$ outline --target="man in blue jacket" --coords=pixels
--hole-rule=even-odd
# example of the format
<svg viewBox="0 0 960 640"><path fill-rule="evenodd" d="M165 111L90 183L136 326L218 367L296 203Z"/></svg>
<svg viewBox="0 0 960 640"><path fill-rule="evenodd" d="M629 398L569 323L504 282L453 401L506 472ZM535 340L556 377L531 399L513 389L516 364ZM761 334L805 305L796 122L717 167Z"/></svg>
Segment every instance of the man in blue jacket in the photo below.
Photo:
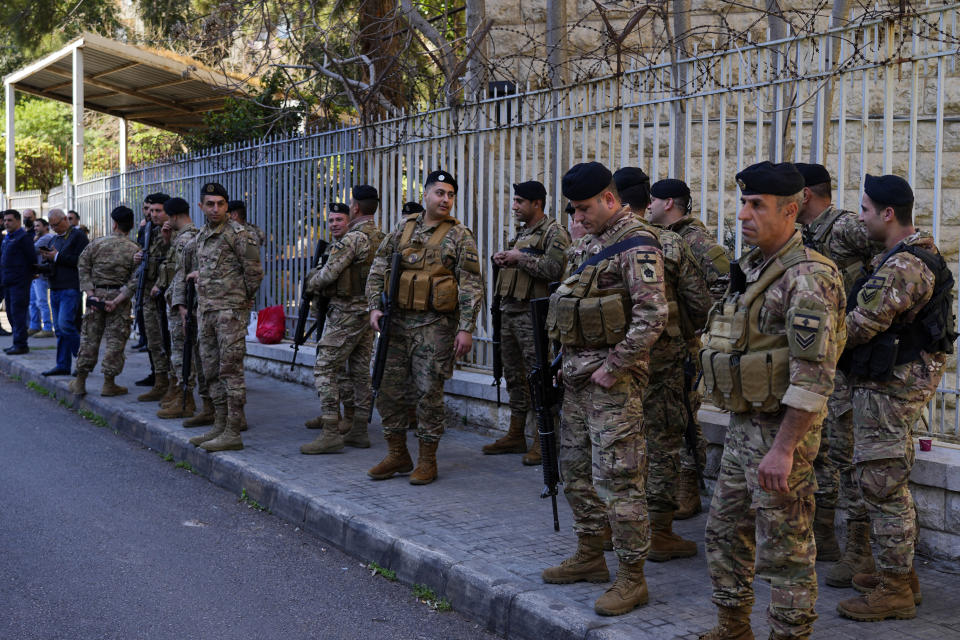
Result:
<svg viewBox="0 0 960 640"><path fill-rule="evenodd" d="M3 240L0 255L0 275L4 286L6 311L13 335L13 345L3 350L10 355L16 355L28 353L27 337L30 290L36 256L32 235L23 228L21 222L21 214L16 210L10 209L3 212L3 223L7 233Z"/></svg>
<svg viewBox="0 0 960 640"><path fill-rule="evenodd" d="M41 254L52 266L52 272L49 278L51 303L55 330L57 338L57 362L54 368L43 372L43 376L70 375L71 371L72 358L76 356L81 341L76 318L80 300L78 265L79 256L88 243L88 238L83 232L71 226L64 212L59 209L51 209L48 218L51 228L56 235L50 247L41 249Z"/></svg>

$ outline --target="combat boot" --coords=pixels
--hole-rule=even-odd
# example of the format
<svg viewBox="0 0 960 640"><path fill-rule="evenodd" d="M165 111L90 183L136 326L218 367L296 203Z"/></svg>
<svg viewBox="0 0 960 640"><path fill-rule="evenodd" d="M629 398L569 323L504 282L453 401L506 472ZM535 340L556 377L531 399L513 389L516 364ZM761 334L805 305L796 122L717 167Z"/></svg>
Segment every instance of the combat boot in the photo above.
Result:
<svg viewBox="0 0 960 640"><path fill-rule="evenodd" d="M200 446L204 449L210 452L237 450L244 449L240 433L241 418L243 414L242 404L240 407L229 407L227 413L226 426L223 432L215 438L204 442Z"/></svg>
<svg viewBox="0 0 960 640"><path fill-rule="evenodd" d="M418 427L418 422L416 410L416 405L407 408L407 414L408 430L416 432Z"/></svg>
<svg viewBox="0 0 960 640"><path fill-rule="evenodd" d="M718 624L707 632L698 636L699 640L754 640L754 635L752 631L750 620L751 606L733 607L719 606L718 611Z"/></svg>
<svg viewBox="0 0 960 640"><path fill-rule="evenodd" d="M842 557L836 537L834 522L836 511L832 508L817 506L813 526L817 552L816 561L837 561Z"/></svg>
<svg viewBox="0 0 960 640"><path fill-rule="evenodd" d="M916 606L911 588L909 574L901 574L884 571L880 575L880 580L878 585L873 591L861 596L840 602L837 608L838 613L842 616L856 620L869 622L882 620L890 618L901 619L913 619L916 615Z"/></svg>
<svg viewBox="0 0 960 640"><path fill-rule="evenodd" d="M861 573L854 576L851 582L853 588L861 593L869 593L878 587L880 580L880 575L875 573ZM911 568L909 575L910 581L910 587L913 594L914 603L919 606L922 602L922 596L919 583L918 576L915 569Z"/></svg>
<svg viewBox="0 0 960 640"><path fill-rule="evenodd" d="M145 393L137 397L137 401L142 402L149 402L159 400L165 396L169 386L169 381L166 374L158 373L155 377L155 382L153 387Z"/></svg>
<svg viewBox="0 0 960 640"><path fill-rule="evenodd" d="M200 412L182 423L183 427L188 428L199 427L214 424L215 418L215 409L211 399L204 397L202 399L202 407Z"/></svg>
<svg viewBox="0 0 960 640"><path fill-rule="evenodd" d="M244 412L242 415L241 413L240 425L239 429L242 433L248 430L248 423Z"/></svg>
<svg viewBox="0 0 960 640"><path fill-rule="evenodd" d="M338 421L334 418L325 419L322 433L313 441L300 447L301 453L309 455L337 453L344 449L344 440L342 435L340 434Z"/></svg>
<svg viewBox="0 0 960 640"><path fill-rule="evenodd" d="M388 445L388 452L384 459L367 472L370 477L375 480L384 480L392 477L398 473L407 473L413 470L413 463L406 445L406 433L390 433L385 435Z"/></svg>
<svg viewBox="0 0 960 640"><path fill-rule="evenodd" d="M644 561L642 559L634 563L620 562L614 583L610 587L595 603L595 612L600 615L613 616L625 614L640 606L647 604L649 600L649 594L643 571Z"/></svg>
<svg viewBox="0 0 960 640"><path fill-rule="evenodd" d="M876 569L870 545L869 531L870 527L869 521L847 521L847 543L840 561L827 572L825 581L828 586L839 588L849 588L854 575L861 573L874 573Z"/></svg>
<svg viewBox="0 0 960 640"><path fill-rule="evenodd" d="M655 562L664 562L676 558L691 557L697 555L697 546L695 542L686 540L672 531L672 521L674 516L672 512L662 512L650 511L649 515L651 530L651 546L648 555L648 560Z"/></svg>
<svg viewBox="0 0 960 640"><path fill-rule="evenodd" d="M370 448L371 445L368 433L368 425L365 417L361 415L354 415L351 429L344 437L344 445L356 448Z"/></svg>
<svg viewBox="0 0 960 640"><path fill-rule="evenodd" d="M353 427L353 421L355 414L355 407L351 406L344 406L342 418L339 419L338 426L339 432L341 435L345 435L351 431Z"/></svg>
<svg viewBox="0 0 960 640"><path fill-rule="evenodd" d="M506 435L492 443L482 446L482 453L488 455L494 455L514 453L526 453L527 449L525 437L525 416L515 415L511 415L510 425Z"/></svg>
<svg viewBox="0 0 960 640"><path fill-rule="evenodd" d="M601 536L603 540L603 551L613 551L612 530L608 524L601 533Z"/></svg>
<svg viewBox="0 0 960 640"><path fill-rule="evenodd" d="M180 390L173 401L169 403L166 407L161 409L157 412L157 416L162 419L185 418L189 418L193 416L196 408L193 392Z"/></svg>
<svg viewBox="0 0 960 640"><path fill-rule="evenodd" d="M583 581L595 583L609 582L610 577L603 552L604 535L579 535L577 549L571 557L564 559L558 566L546 568L542 573L542 578L545 583L554 584L569 584Z"/></svg>
<svg viewBox="0 0 960 640"><path fill-rule="evenodd" d="M532 466L541 465L542 460L539 435L535 433L532 444L529 450L522 458L522 464L526 466Z"/></svg>
<svg viewBox="0 0 960 640"><path fill-rule="evenodd" d="M322 416L318 416L308 420L306 420L304 424L306 428L311 429L323 429L323 421Z"/></svg>
<svg viewBox="0 0 960 640"><path fill-rule="evenodd" d="M115 384L115 376L104 375L104 381L102 386L100 395L103 397L109 397L128 394L128 388Z"/></svg>
<svg viewBox="0 0 960 640"><path fill-rule="evenodd" d="M409 479L410 484L415 485L425 485L434 482L438 476L436 460L436 452L438 445L438 441L431 442L420 440L417 465Z"/></svg>
<svg viewBox="0 0 960 640"><path fill-rule="evenodd" d="M86 372L78 371L75 379L70 382L67 389L72 393L82 396L87 394L85 383L88 375Z"/></svg>
<svg viewBox="0 0 960 640"><path fill-rule="evenodd" d="M699 481L696 469L681 469L679 476L679 484L677 494L678 509L674 513L674 520L684 520L699 514L702 510L701 496L699 490Z"/></svg>
<svg viewBox="0 0 960 640"><path fill-rule="evenodd" d="M182 399L181 389L176 376L171 375L168 379L168 387L166 392L160 401L160 408L163 409L173 405L175 402L179 405Z"/></svg>
<svg viewBox="0 0 960 640"><path fill-rule="evenodd" d="M208 441L213 440L223 434L226 428L227 418L227 410L225 406L221 407L214 406L214 420L212 429L201 435L190 438L189 442L195 446L199 446Z"/></svg>

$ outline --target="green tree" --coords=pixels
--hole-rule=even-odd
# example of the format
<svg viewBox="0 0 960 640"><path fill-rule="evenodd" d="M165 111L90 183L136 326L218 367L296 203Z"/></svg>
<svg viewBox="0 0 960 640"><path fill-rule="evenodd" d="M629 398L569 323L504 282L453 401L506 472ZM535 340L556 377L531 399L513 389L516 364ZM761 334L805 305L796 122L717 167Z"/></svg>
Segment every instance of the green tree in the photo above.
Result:
<svg viewBox="0 0 960 640"><path fill-rule="evenodd" d="M39 189L46 194L52 187L61 183L63 174L68 168L61 155L55 147L49 143L32 137L18 136L15 141L16 165L16 187L18 191L22 190ZM5 184L5 167L0 167L0 173ZM0 144L5 145L5 138L0 138Z"/></svg>

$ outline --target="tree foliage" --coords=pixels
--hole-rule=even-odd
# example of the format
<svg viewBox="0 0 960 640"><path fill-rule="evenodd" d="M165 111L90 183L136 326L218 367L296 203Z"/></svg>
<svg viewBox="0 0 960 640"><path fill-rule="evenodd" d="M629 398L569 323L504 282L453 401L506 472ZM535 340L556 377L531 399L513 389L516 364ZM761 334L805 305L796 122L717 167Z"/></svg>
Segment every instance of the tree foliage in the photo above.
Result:
<svg viewBox="0 0 960 640"><path fill-rule="evenodd" d="M17 159L16 168L16 184L17 190L39 189L45 193L51 188L61 183L63 175L68 167L58 149L48 142L25 136L17 136L15 140L15 151ZM5 184L5 167L0 167L0 173ZM0 139L0 143L5 144L5 137Z"/></svg>

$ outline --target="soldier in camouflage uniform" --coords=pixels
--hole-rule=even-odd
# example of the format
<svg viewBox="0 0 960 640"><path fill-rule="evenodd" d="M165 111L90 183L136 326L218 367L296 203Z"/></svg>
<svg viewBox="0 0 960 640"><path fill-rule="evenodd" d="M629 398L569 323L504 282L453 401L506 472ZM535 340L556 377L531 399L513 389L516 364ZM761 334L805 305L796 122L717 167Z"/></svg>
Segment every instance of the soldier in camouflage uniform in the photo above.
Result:
<svg viewBox="0 0 960 640"><path fill-rule="evenodd" d="M377 250L384 237L373 218L378 205L378 195L375 189L367 184L353 187L353 198L347 214L332 208L327 220L334 239L329 257L321 268L314 269L308 278L308 293L330 299L322 336L319 340L314 375L316 388L321 400L323 433L312 442L300 447L303 454L321 454L341 451L346 446L369 449L370 444L367 425L371 402L370 375L373 335L368 319L365 291L367 276ZM345 378L351 390L351 429L342 436L339 424L340 385ZM349 375L342 375L346 366Z"/></svg>
<svg viewBox="0 0 960 640"><path fill-rule="evenodd" d="M511 418L508 434L483 448L483 454L528 453L521 459L524 465L535 465L541 462L539 439L535 432L531 451L527 453L525 430L528 414L531 404L527 374L536 364L532 319L530 311L530 299L547 297L549 284L558 280L562 275L565 263L565 253L571 241L566 230L553 219L545 216L546 190L540 182L530 181L514 184L513 213L521 226L515 238L509 242L508 249L492 255L493 263L499 268L494 294L501 296L501 355L511 411Z"/></svg>
<svg viewBox="0 0 960 640"><path fill-rule="evenodd" d="M241 200L232 200L228 202L228 213L231 219L243 225L249 234L255 236L261 249L266 248L267 237L265 232L255 224L247 219L247 212L245 202Z"/></svg>
<svg viewBox="0 0 960 640"><path fill-rule="evenodd" d="M558 584L582 581L605 582L610 578L603 553L604 531L611 527L614 549L620 563L614 584L595 602L595 611L602 615L620 615L648 602L649 596L642 568L651 544L645 490L647 462L642 396L648 381L649 351L665 327L668 311L664 288L663 256L655 235L621 203L609 169L597 162L574 165L562 179L563 194L571 201L588 234L576 245L562 284L552 296L546 324L551 337L562 343L563 417L559 454L565 494L573 511L579 547L573 556L542 572L544 582Z"/></svg>
<svg viewBox="0 0 960 640"><path fill-rule="evenodd" d="M691 205L691 193L686 183L677 179L664 179L652 185L648 219L656 225L679 234L688 245L701 266L714 303L721 299L729 282L730 263L726 251L715 239L700 220L690 215ZM696 383L700 374L698 355L701 347L699 335L692 335L687 340L687 353L684 364L684 375L687 386L687 402L695 424L696 436L696 452L694 456L685 446L680 455L682 468L677 496L678 508L674 516L676 520L687 519L701 512L700 481L698 469L702 469L706 462L706 441L697 418L701 403L701 396Z"/></svg>
<svg viewBox="0 0 960 640"><path fill-rule="evenodd" d="M665 329L650 351L650 383L643 391L643 408L649 465L646 487L651 530L651 547L647 559L657 562L697 555L695 542L685 540L672 531L672 522L679 506L678 495L682 453L686 450L685 437L691 417L684 388L684 366L687 344L705 324L712 301L701 267L686 242L675 232L645 224L657 237L663 252L666 295L669 313ZM641 221L649 206L649 179L640 168L626 167L614 172L614 180L621 198Z"/></svg>
<svg viewBox="0 0 960 640"><path fill-rule="evenodd" d="M814 610L817 593L812 525L816 482L812 464L819 446L820 428L832 388L835 366L844 341L844 292L839 271L829 259L804 246L794 223L802 196L803 178L792 164L764 162L750 166L735 176L742 193L739 215L745 240L756 248L742 260L744 278L734 278L722 302L712 308L700 355L705 393L714 405L732 412L706 528L705 545L719 623L701 639L753 638L749 618L754 599L754 573L771 583L771 602L768 612L772 638L809 638L817 616Z"/></svg>
<svg viewBox="0 0 960 640"><path fill-rule="evenodd" d="M848 587L854 574L873 570L873 560L870 551L868 529L859 523L847 522L847 543L842 560L835 533L835 513L838 503L847 508L860 500L853 479L853 431L850 388L843 371L837 370L834 389L828 402L828 413L823 426L820 450L814 464L818 483L814 528L818 561L841 561L830 569L826 577L826 584L837 587ZM855 280L876 254L882 251L882 246L867 237L866 228L853 212L838 209L832 205L831 175L821 164L796 163L805 180L804 197L797 220L803 224L804 243L835 262L844 280L845 293L849 296Z"/></svg>
<svg viewBox="0 0 960 640"><path fill-rule="evenodd" d="M411 382L417 393L417 436L420 442L418 463L410 477L410 484L429 484L437 478L436 449L444 428L443 384L452 374L454 361L470 352L477 318L482 304L484 288L475 240L470 230L451 216L457 189L456 178L444 171L434 171L427 176L424 187L424 213L408 218L384 239L377 251L369 276L366 289L371 326L377 331L382 313L381 295L389 286L387 271L394 251L402 255L400 273L388 277L399 277L400 292L377 406L389 447L389 455L367 472L371 478L379 480L410 471L414 467L406 446L407 408Z"/></svg>
<svg viewBox="0 0 960 640"><path fill-rule="evenodd" d="M945 368L945 354L955 339L952 305L953 276L928 233L917 231L913 224L913 193L908 183L896 175L876 177L866 174L860 216L872 240L883 242L886 251L872 260L870 277L857 282L847 316L848 350L844 355L852 390L855 477L862 499L850 507L849 520L871 526L879 577L859 573L852 581L863 591L873 587L866 595L839 603L839 614L859 621L914 618L921 591L913 565L917 527L915 507L908 484L914 458L913 429L938 386Z"/></svg>
<svg viewBox="0 0 960 640"><path fill-rule="evenodd" d="M167 257L170 244L164 239L161 229L168 218L162 205L170 198L165 194L157 194L152 199L150 206L150 214L153 228L146 256L146 276L144 280L143 301L143 318L148 347L155 376L154 386L149 390L136 398L139 402L160 401L168 391L171 369L169 356L166 352L160 318L155 301L159 291L156 284L161 275L163 264ZM142 251L138 253L137 264L144 258Z"/></svg>
<svg viewBox="0 0 960 640"><path fill-rule="evenodd" d="M245 341L250 310L263 277L258 240L238 223L228 219L226 211L228 197L225 189L218 183L207 183L201 190L200 206L206 217L206 223L194 240L197 269L186 277L196 282L198 300L200 353L204 376L209 387L215 413L214 427L207 433L190 439L191 443L209 451L238 450L244 448L240 434L244 419L245 390L243 361L245 353Z"/></svg>
<svg viewBox="0 0 960 640"><path fill-rule="evenodd" d="M76 364L77 376L70 384L70 391L82 395L86 394L85 380L97 363L101 339L105 337L106 347L102 367L104 382L101 392L102 397L126 394L128 389L115 384L115 377L121 373L125 362L124 346L130 332L130 301L136 289L136 266L133 258L140 249L128 236L134 222L134 212L123 205L110 212L113 223L112 234L93 240L80 255L78 265L80 288L87 296L87 305L82 324L81 341ZM95 307L94 301L103 302L104 308Z"/></svg>

